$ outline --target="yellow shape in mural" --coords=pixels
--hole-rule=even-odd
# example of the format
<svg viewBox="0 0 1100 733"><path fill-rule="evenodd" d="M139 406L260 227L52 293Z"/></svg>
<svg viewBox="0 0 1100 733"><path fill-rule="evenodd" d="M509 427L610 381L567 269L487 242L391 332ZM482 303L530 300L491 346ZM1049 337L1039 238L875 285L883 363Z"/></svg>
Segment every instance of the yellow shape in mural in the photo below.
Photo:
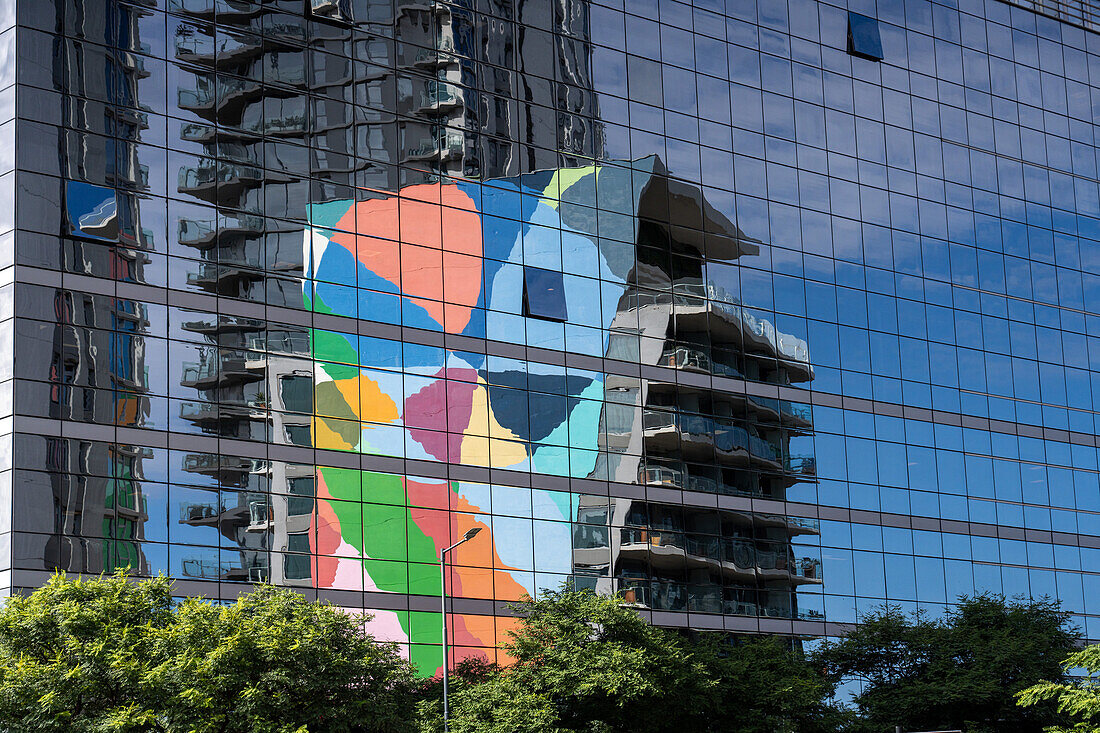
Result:
<svg viewBox="0 0 1100 733"><path fill-rule="evenodd" d="M524 463L528 459L526 445L510 430L499 424L489 404L489 393L484 381L480 377L472 396L471 422L462 441L461 462L471 465L499 468L516 466Z"/></svg>

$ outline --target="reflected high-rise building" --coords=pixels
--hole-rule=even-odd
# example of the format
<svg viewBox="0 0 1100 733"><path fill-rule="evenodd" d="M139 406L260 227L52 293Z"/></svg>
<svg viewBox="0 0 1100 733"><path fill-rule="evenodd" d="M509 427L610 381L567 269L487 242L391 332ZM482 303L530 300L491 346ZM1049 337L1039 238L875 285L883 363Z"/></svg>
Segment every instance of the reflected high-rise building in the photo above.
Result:
<svg viewBox="0 0 1100 733"><path fill-rule="evenodd" d="M136 89L148 76L137 35L142 6L109 3L105 14L67 14L63 22L68 33L103 45L57 44L59 58L52 70L53 82L82 97L60 110L68 129L59 130L47 142L55 144L57 160L51 165L63 177L59 231L62 238L50 245L70 273L97 272L116 282L145 282L146 252L157 247L156 234L143 226L138 201L148 189L149 170L140 159L138 141L148 122L143 112L132 108ZM27 398L39 402L52 420L123 426L141 426L149 413L148 397L153 381L145 357L143 336L151 327L149 307L140 300L60 289L24 293L23 307L54 322L36 324L22 341L22 358L41 367L42 379ZM41 538L44 566L79 573L103 573L131 567L145 574L151 569L142 549L147 511L142 485L147 447L122 441L109 444L64 439L56 432L45 439L46 471L26 477L29 500L21 506L22 517L47 534ZM76 65L86 69L86 74L71 73ZM90 185L91 179L108 185Z"/></svg>
<svg viewBox="0 0 1100 733"><path fill-rule="evenodd" d="M12 487L0 587L26 591L55 571L169 573L182 593L226 599L267 581L374 614L373 633L399 642L426 675L440 668L438 552L474 526L485 530L456 551L447 581L456 657L495 655L511 623L506 604L564 583L618 595L654 624L811 638L838 633L881 602L941 614L958 595L985 592L1059 596L1092 638L1100 638L1097 520L1100 508L1090 321L1100 309L1094 259L1100 211L1091 108L1094 31L1071 12L1059 21L998 0L966 9L931 3L848 12L818 0L614 3L583 0L41 0L6 18L20 49L0 98L16 119L0 128L15 156L0 157L0 191L16 214L0 220L11 261L0 266L0 337L15 350L0 397L13 418L0 424L0 486Z"/></svg>

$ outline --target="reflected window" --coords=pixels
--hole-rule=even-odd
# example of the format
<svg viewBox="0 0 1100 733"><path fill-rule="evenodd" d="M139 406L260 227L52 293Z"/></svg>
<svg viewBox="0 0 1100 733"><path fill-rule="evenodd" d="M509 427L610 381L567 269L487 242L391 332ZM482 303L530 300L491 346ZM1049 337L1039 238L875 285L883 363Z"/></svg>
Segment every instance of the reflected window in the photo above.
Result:
<svg viewBox="0 0 1100 733"><path fill-rule="evenodd" d="M881 60L883 56L881 41L877 20L854 12L850 12L848 26L848 50L849 54L873 60Z"/></svg>
<svg viewBox="0 0 1100 733"><path fill-rule="evenodd" d="M290 444L308 447L312 447L312 434L310 425L284 425L286 437Z"/></svg>
<svg viewBox="0 0 1100 733"><path fill-rule="evenodd" d="M65 203L69 232L76 235L103 240L116 240L118 233L118 207L114 189L75 181L67 181L65 191Z"/></svg>
<svg viewBox="0 0 1100 733"><path fill-rule="evenodd" d="M338 21L349 22L353 21L352 4L351 0L311 0L310 4L313 15Z"/></svg>
<svg viewBox="0 0 1100 733"><path fill-rule="evenodd" d="M562 273L533 267L524 267L524 282L523 305L525 316L561 322L567 321L567 308L565 298Z"/></svg>
<svg viewBox="0 0 1100 733"><path fill-rule="evenodd" d="M280 378L280 390L284 408L290 411L304 413L313 413L313 377L304 375L289 375Z"/></svg>

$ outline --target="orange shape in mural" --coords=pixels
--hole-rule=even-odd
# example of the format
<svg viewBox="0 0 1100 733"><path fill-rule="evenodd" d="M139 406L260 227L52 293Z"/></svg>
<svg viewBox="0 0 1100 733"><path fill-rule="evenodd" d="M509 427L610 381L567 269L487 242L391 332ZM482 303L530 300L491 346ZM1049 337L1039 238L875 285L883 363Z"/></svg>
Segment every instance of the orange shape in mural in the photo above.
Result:
<svg viewBox="0 0 1100 733"><path fill-rule="evenodd" d="M481 219L474 201L456 185L422 184L402 189L400 198L395 196L358 202L338 222L331 241L351 251L366 268L398 287L403 295L425 308L429 315L449 332L461 332L468 324L481 292L480 270L475 272L471 267L472 259L482 256ZM447 278L446 300L452 305L444 308L443 274L452 270L464 276Z"/></svg>

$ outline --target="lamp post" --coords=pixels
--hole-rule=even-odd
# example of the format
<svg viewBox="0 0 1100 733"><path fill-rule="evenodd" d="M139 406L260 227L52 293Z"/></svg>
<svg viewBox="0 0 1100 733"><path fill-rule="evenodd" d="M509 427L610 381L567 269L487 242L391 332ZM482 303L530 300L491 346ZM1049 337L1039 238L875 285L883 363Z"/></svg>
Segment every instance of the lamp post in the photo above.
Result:
<svg viewBox="0 0 1100 733"><path fill-rule="evenodd" d="M443 655L444 659L443 682L443 711L444 733L449 730L449 714L448 699L449 689L448 685L449 667L447 617L446 598L447 598L446 587L447 574L446 569L446 557L447 553L473 538L481 531L481 527L474 527L466 532L461 540L440 551L440 560L442 576L441 597L441 605L443 628Z"/></svg>

